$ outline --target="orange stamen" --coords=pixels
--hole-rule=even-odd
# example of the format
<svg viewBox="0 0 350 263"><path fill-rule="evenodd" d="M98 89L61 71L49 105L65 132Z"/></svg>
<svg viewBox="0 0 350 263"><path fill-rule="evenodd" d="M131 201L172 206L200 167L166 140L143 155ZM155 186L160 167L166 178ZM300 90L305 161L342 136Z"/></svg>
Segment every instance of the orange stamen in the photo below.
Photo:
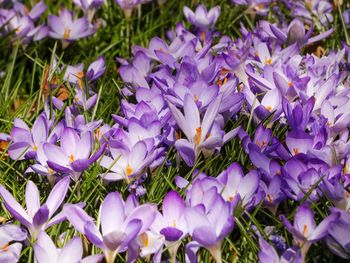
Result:
<svg viewBox="0 0 350 263"><path fill-rule="evenodd" d="M298 148L295 148L293 149L294 155L297 155L299 152Z"/></svg>
<svg viewBox="0 0 350 263"><path fill-rule="evenodd" d="M65 39L69 39L70 38L71 30L71 29L66 28L65 27L64 32L63 38Z"/></svg>
<svg viewBox="0 0 350 263"><path fill-rule="evenodd" d="M133 170L133 168L128 164L126 168L126 175L129 176L132 174Z"/></svg>
<svg viewBox="0 0 350 263"><path fill-rule="evenodd" d="M196 133L194 137L195 144L198 145L200 144L201 139L202 131L201 127L197 127L199 128L196 128Z"/></svg>
<svg viewBox="0 0 350 263"><path fill-rule="evenodd" d="M71 163L75 161L75 158L73 154L72 153L69 157L69 162Z"/></svg>
<svg viewBox="0 0 350 263"><path fill-rule="evenodd" d="M268 59L266 59L265 62L266 65L271 65L272 63L272 59L270 58Z"/></svg>

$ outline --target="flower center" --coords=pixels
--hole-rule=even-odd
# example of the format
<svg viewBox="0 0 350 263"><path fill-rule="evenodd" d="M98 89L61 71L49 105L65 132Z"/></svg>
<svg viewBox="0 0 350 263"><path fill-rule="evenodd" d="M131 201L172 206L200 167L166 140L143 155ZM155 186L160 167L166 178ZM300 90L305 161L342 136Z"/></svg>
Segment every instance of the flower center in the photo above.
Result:
<svg viewBox="0 0 350 263"><path fill-rule="evenodd" d="M72 153L69 157L69 162L71 163L75 161L75 158L73 154Z"/></svg>
<svg viewBox="0 0 350 263"><path fill-rule="evenodd" d="M298 148L294 148L293 151L294 155L297 155L299 152Z"/></svg>
<svg viewBox="0 0 350 263"><path fill-rule="evenodd" d="M201 139L202 131L201 127L197 127L199 128L196 128L196 133L193 139L194 139L195 144L198 145L200 144Z"/></svg>
<svg viewBox="0 0 350 263"><path fill-rule="evenodd" d="M307 225L304 225L303 228L303 235L306 236L307 236L308 232L308 228Z"/></svg>
<svg viewBox="0 0 350 263"><path fill-rule="evenodd" d="M142 233L140 236L140 238L141 242L144 247L148 247L149 243L149 241L147 233Z"/></svg>
<svg viewBox="0 0 350 263"><path fill-rule="evenodd" d="M129 176L133 173L133 168L128 164L126 168L126 175Z"/></svg>
<svg viewBox="0 0 350 263"><path fill-rule="evenodd" d="M70 38L71 30L72 29L66 28L64 30L63 38L65 39L69 39Z"/></svg>
<svg viewBox="0 0 350 263"><path fill-rule="evenodd" d="M271 65L272 63L272 59L270 58L268 59L266 59L265 62L266 65Z"/></svg>
<svg viewBox="0 0 350 263"><path fill-rule="evenodd" d="M0 250L4 251L5 252L9 251L9 244L7 244L3 245L1 248L0 246Z"/></svg>
<svg viewBox="0 0 350 263"><path fill-rule="evenodd" d="M272 109L272 108L273 107L269 106L264 107L270 112Z"/></svg>

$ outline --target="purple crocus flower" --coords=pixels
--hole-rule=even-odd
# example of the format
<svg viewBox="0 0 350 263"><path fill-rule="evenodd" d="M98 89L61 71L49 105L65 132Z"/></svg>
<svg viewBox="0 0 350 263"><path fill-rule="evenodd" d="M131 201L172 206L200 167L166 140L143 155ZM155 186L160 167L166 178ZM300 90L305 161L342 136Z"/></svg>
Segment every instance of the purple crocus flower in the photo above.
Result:
<svg viewBox="0 0 350 263"><path fill-rule="evenodd" d="M154 221L149 230L144 233L139 237L138 244L140 248L140 255L144 258L154 253L153 262L161 262L161 257L164 245L165 245L170 255L172 262L176 262L176 257L177 251L181 243L181 239L187 235L188 227L184 215L186 206L184 201L178 193L174 191L170 191L163 200L162 213L158 212Z"/></svg>
<svg viewBox="0 0 350 263"><path fill-rule="evenodd" d="M220 14L220 7L216 6L212 8L211 8L208 12L205 6L201 4L196 9L194 13L190 8L189 9L186 5L183 10L185 16L190 23L198 28L203 31L206 31L212 27L216 22Z"/></svg>
<svg viewBox="0 0 350 263"><path fill-rule="evenodd" d="M223 184L223 188L220 192L224 200L228 201L235 205L237 199L241 201L243 206L247 208L259 200L254 200L257 196L256 192L257 192L259 184L259 176L256 171L252 171L244 176L242 169L239 164L233 163L224 171L216 179Z"/></svg>
<svg viewBox="0 0 350 263"><path fill-rule="evenodd" d="M128 199L126 204L118 192L114 192L107 195L101 207L101 223L102 233L100 232L99 227L95 225L94 220L81 208L75 205L67 205L64 207L64 211L68 219L75 229L86 236L94 245L102 249L107 263L113 263L117 254L125 251L130 243L139 235L145 232L153 222L155 218L157 209L153 204L146 204L135 207L133 207Z"/></svg>
<svg viewBox="0 0 350 263"><path fill-rule="evenodd" d="M304 260L308 251L309 247L314 243L322 239L328 234L328 230L332 222L338 219L340 215L339 213L333 213L327 217L316 226L313 213L309 206L304 204L299 207L294 217L294 224L292 225L283 214L281 218L288 231L292 234L294 238L295 244L301 248L301 253L303 261Z"/></svg>
<svg viewBox="0 0 350 263"><path fill-rule="evenodd" d="M93 19L96 9L97 9L106 1L104 0L73 0L74 3L82 9L87 16L88 17L88 21L91 22Z"/></svg>
<svg viewBox="0 0 350 263"><path fill-rule="evenodd" d="M64 128L60 141L60 147L56 145L49 143L45 143L43 146L44 152L48 159L47 164L52 170L65 174L69 174L76 182L84 170L85 170L101 156L105 148L105 145L102 145L99 150L92 154L92 145L93 145L91 132L85 132L80 135L72 128Z"/></svg>
<svg viewBox="0 0 350 263"><path fill-rule="evenodd" d="M186 260L189 262L197 262L196 253L199 247L204 247L209 250L216 262L221 262L221 245L222 241L232 230L234 226L234 221L230 211L231 211L230 204L223 199L220 194L217 193L215 201L215 205L213 205L209 211L205 212L202 206L198 206L190 208L186 208L185 217L188 224L189 232L193 241L192 241L186 245Z"/></svg>
<svg viewBox="0 0 350 263"><path fill-rule="evenodd" d="M350 259L350 230L349 226L350 222L350 215L345 211L335 208L331 208L331 213L340 213L340 218L331 224L328 229L329 234L326 239L326 243L331 251L335 254L342 258L346 259Z"/></svg>
<svg viewBox="0 0 350 263"><path fill-rule="evenodd" d="M122 143L117 141L113 142L112 140L110 150L112 158L106 155L101 159L100 165L109 170L108 174L101 174L102 178L106 180L111 181L125 180L129 183L132 178L139 176L143 173L145 168L149 166L152 162L158 158L162 151L161 149L151 149L151 152L147 148L147 144L143 141L139 141L129 149L126 147L120 147ZM114 142L116 144L114 148L113 146Z"/></svg>
<svg viewBox="0 0 350 263"><path fill-rule="evenodd" d="M223 141L223 136L218 135L212 136L210 135L210 131L218 112L222 96L218 96L208 107L202 120L202 122L198 108L191 95L187 94L184 101L184 115L174 106L169 102L169 107L178 125L187 137L187 139L178 139L175 143L176 148L187 165L193 166L201 151L204 150L211 150L216 147L222 145Z"/></svg>
<svg viewBox="0 0 350 263"><path fill-rule="evenodd" d="M77 19L73 19L73 13L66 9L64 9L59 12L59 16L49 15L48 20L48 25L50 28L49 36L56 39L60 39L64 41L64 45L67 46L69 42L82 38L89 36L95 33L95 30L86 17L84 17Z"/></svg>
<svg viewBox="0 0 350 263"><path fill-rule="evenodd" d="M34 159L36 158L36 152L40 143L43 143L49 141L49 121L45 114L42 114L37 117L31 129L30 129L26 123L21 120L16 118L14 121L14 127L12 128L10 133L12 142L8 150L9 155L13 160Z"/></svg>
<svg viewBox="0 0 350 263"><path fill-rule="evenodd" d="M115 2L119 5L121 9L123 9L126 18L127 18L131 17L132 12L134 8L141 4L141 0L115 0Z"/></svg>
<svg viewBox="0 0 350 263"><path fill-rule="evenodd" d="M95 255L86 257L87 258L82 259L83 255L83 245L81 240L77 235L72 239L62 248L56 248L55 244L47 234L43 230L39 235L37 240L33 247L34 247L34 253L36 262L41 263L50 262L54 263L59 262L74 263L78 262L81 263L96 263L100 262L103 258L102 254Z"/></svg>
<svg viewBox="0 0 350 263"><path fill-rule="evenodd" d="M67 177L58 182L51 191L45 203L40 206L40 199L39 192L36 186L32 181L28 181L26 188L26 202L27 212L23 208L5 188L4 186L0 185L0 195L3 199L6 209L11 213L13 217L20 221L28 229L33 241L36 240L40 231L44 230L53 225L65 220L65 216L62 212L53 217L52 217L63 201L69 188L70 179Z"/></svg>
<svg viewBox="0 0 350 263"><path fill-rule="evenodd" d="M0 225L0 262L6 262L13 263L18 262L21 252L22 248L22 244L15 241L24 241L27 237L27 232L22 229L19 225L7 224L3 224L5 225Z"/></svg>
<svg viewBox="0 0 350 263"><path fill-rule="evenodd" d="M303 262L301 256L300 250L296 247L292 248L288 248L280 257L274 247L270 245L267 241L260 237L259 240L260 251L258 255L260 263L301 263Z"/></svg>

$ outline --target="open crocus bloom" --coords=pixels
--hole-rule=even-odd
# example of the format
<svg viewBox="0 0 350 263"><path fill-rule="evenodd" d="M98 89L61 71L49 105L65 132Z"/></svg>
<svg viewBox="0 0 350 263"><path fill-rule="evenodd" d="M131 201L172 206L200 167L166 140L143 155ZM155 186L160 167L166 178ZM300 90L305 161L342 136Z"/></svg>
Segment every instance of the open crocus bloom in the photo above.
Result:
<svg viewBox="0 0 350 263"><path fill-rule="evenodd" d="M213 7L213 8L208 11L204 5L199 5L194 12L189 8L185 6L183 11L185 16L189 22L200 29L205 31L207 30L215 24L220 14L220 7L218 6Z"/></svg>
<svg viewBox="0 0 350 263"><path fill-rule="evenodd" d="M36 186L32 181L28 181L26 188L26 202L27 212L23 208L5 188L0 184L0 196L3 198L4 204L8 211L28 229L31 236L32 240L36 240L40 231L45 229L66 219L65 218L64 214L60 213L53 217L52 217L63 201L68 190L70 180L68 176L57 183L52 190L45 203L40 206L40 198L38 190Z"/></svg>
<svg viewBox="0 0 350 263"><path fill-rule="evenodd" d="M216 202L207 213L204 212L202 206L198 206L190 208L186 208L185 217L189 228L189 232L192 237L193 241L187 244L186 249L186 256L189 262L197 262L196 253L199 247L204 247L209 250L214 259L218 262L221 262L221 242L232 230L234 226L234 221L230 211L230 204L224 201L222 197L218 194L217 195Z"/></svg>
<svg viewBox="0 0 350 263"><path fill-rule="evenodd" d="M22 229L19 225L6 224L0 226L0 262L10 262L8 263L16 262L19 260L22 248L22 244L18 242L15 242L10 244L10 242L17 241L22 241L26 239L27 237L27 232Z"/></svg>
<svg viewBox="0 0 350 263"><path fill-rule="evenodd" d="M86 257L86 258L82 259L83 255L83 247L81 239L77 236L72 239L62 248L57 248L51 239L46 233L42 231L39 235L38 239L34 245L34 250L35 258L38 263L44 263L48 262L57 263L61 262L72 263L80 262L81 263L95 263L99 262L103 259L103 255L101 254Z"/></svg>
<svg viewBox="0 0 350 263"><path fill-rule="evenodd" d="M339 213L334 213L325 218L317 227L314 219L314 215L311 209L306 205L300 205L295 215L294 219L294 223L293 227L283 214L281 218L288 231L293 235L295 243L301 248L302 256L304 260L308 250L312 243L316 242L324 237L328 234L328 230L332 222L338 219L340 215Z"/></svg>
<svg viewBox="0 0 350 263"><path fill-rule="evenodd" d="M49 36L53 38L60 39L67 41L72 41L89 36L95 33L95 29L90 25L88 19L84 17L77 19L73 19L73 13L66 9L60 10L59 16L51 15L48 18L48 25L50 28Z"/></svg>
<svg viewBox="0 0 350 263"><path fill-rule="evenodd" d="M92 137L91 132L85 132L80 135L72 128L67 127L62 133L61 140L61 145L60 147L56 145L48 143L43 145L44 152L48 159L47 164L50 168L58 172L71 175L74 180L78 180L79 177L82 171L86 170L89 166L101 156L104 150L105 144L97 151L91 155L92 147Z"/></svg>
<svg viewBox="0 0 350 263"><path fill-rule="evenodd" d="M169 103L169 107L178 125L187 137L187 139L178 139L174 145L187 165L193 166L201 150L206 149L212 149L222 144L223 136L218 135L214 136L210 136L210 130L217 116L222 96L220 95L209 105L201 122L200 112L191 95L187 94L184 100L184 115L174 106Z"/></svg>
<svg viewBox="0 0 350 263"><path fill-rule="evenodd" d="M75 205L68 205L64 207L65 214L70 222L75 228L78 231L83 234L96 246L103 250L107 263L112 263L118 253L125 251L130 243L139 235L145 232L153 222L156 215L156 206L149 204L141 205L133 209L129 210L121 196L118 192L114 192L107 195L101 207L101 232L95 224L93 219L82 209Z"/></svg>

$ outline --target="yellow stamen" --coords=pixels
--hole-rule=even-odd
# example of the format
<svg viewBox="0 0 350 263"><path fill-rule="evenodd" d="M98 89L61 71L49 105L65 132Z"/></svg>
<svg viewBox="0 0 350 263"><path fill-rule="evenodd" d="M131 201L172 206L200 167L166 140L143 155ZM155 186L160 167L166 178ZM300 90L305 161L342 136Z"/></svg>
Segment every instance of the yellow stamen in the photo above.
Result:
<svg viewBox="0 0 350 263"><path fill-rule="evenodd" d="M64 31L63 38L65 39L69 39L70 38L71 30L72 29L65 28Z"/></svg>
<svg viewBox="0 0 350 263"><path fill-rule="evenodd" d="M69 162L71 163L75 161L75 158L73 154L72 153L69 157Z"/></svg>
<svg viewBox="0 0 350 263"><path fill-rule="evenodd" d="M175 139L177 140L181 139L181 131L177 132L176 130L175 133Z"/></svg>
<svg viewBox="0 0 350 263"><path fill-rule="evenodd" d="M96 131L96 136L99 141L101 137L101 132L100 128L97 128Z"/></svg>
<svg viewBox="0 0 350 263"><path fill-rule="evenodd" d="M288 87L292 87L293 85L293 83L292 82L288 82Z"/></svg>
<svg viewBox="0 0 350 263"><path fill-rule="evenodd" d="M199 145L200 144L202 131L201 127L197 127L199 128L196 128L196 133L193 139L194 139L196 145Z"/></svg>
<svg viewBox="0 0 350 263"><path fill-rule="evenodd" d="M142 243L144 247L148 247L149 243L149 241L147 233L142 233L140 236L141 243Z"/></svg>
<svg viewBox="0 0 350 263"><path fill-rule="evenodd" d="M223 82L220 78L217 82L218 86L221 87L223 83Z"/></svg>
<svg viewBox="0 0 350 263"><path fill-rule="evenodd" d="M48 169L48 173L51 175L53 175L55 172L53 169L49 168Z"/></svg>
<svg viewBox="0 0 350 263"><path fill-rule="evenodd" d="M197 102L198 102L199 99L197 95L194 95L194 101Z"/></svg>
<svg viewBox="0 0 350 263"><path fill-rule="evenodd" d="M269 111L273 110L272 109L272 108L273 107L269 106L264 107Z"/></svg>
<svg viewBox="0 0 350 263"><path fill-rule="evenodd" d="M261 4L256 5L255 9L258 11L263 10L265 6L263 6L265 5L261 3Z"/></svg>
<svg viewBox="0 0 350 263"><path fill-rule="evenodd" d="M273 200L270 194L267 194L267 198L270 203L274 202L273 201Z"/></svg>
<svg viewBox="0 0 350 263"><path fill-rule="evenodd" d="M255 57L259 57L259 53L256 51L254 54Z"/></svg>
<svg viewBox="0 0 350 263"><path fill-rule="evenodd" d="M0 247L0 251L1 250L5 252L9 251L9 244L5 244L4 246Z"/></svg>
<svg viewBox="0 0 350 263"><path fill-rule="evenodd" d="M307 225L304 225L303 228L303 235L306 236L308 235L308 229Z"/></svg>
<svg viewBox="0 0 350 263"><path fill-rule="evenodd" d="M202 42L205 42L206 37L205 32L202 32L201 34L201 38Z"/></svg>
<svg viewBox="0 0 350 263"><path fill-rule="evenodd" d="M271 65L272 63L272 59L270 58L268 59L266 59L265 62L266 65Z"/></svg>
<svg viewBox="0 0 350 263"><path fill-rule="evenodd" d="M38 148L35 144L33 147L34 152L35 151L39 150L38 149Z"/></svg>
<svg viewBox="0 0 350 263"><path fill-rule="evenodd" d="M78 79L78 85L82 90L83 85L83 81L84 73L81 71L76 74L76 75Z"/></svg>
<svg viewBox="0 0 350 263"><path fill-rule="evenodd" d="M297 155L299 152L298 148L295 148L293 149L294 155Z"/></svg>
<svg viewBox="0 0 350 263"><path fill-rule="evenodd" d="M132 174L133 170L133 168L128 164L126 168L126 175L129 176Z"/></svg>

